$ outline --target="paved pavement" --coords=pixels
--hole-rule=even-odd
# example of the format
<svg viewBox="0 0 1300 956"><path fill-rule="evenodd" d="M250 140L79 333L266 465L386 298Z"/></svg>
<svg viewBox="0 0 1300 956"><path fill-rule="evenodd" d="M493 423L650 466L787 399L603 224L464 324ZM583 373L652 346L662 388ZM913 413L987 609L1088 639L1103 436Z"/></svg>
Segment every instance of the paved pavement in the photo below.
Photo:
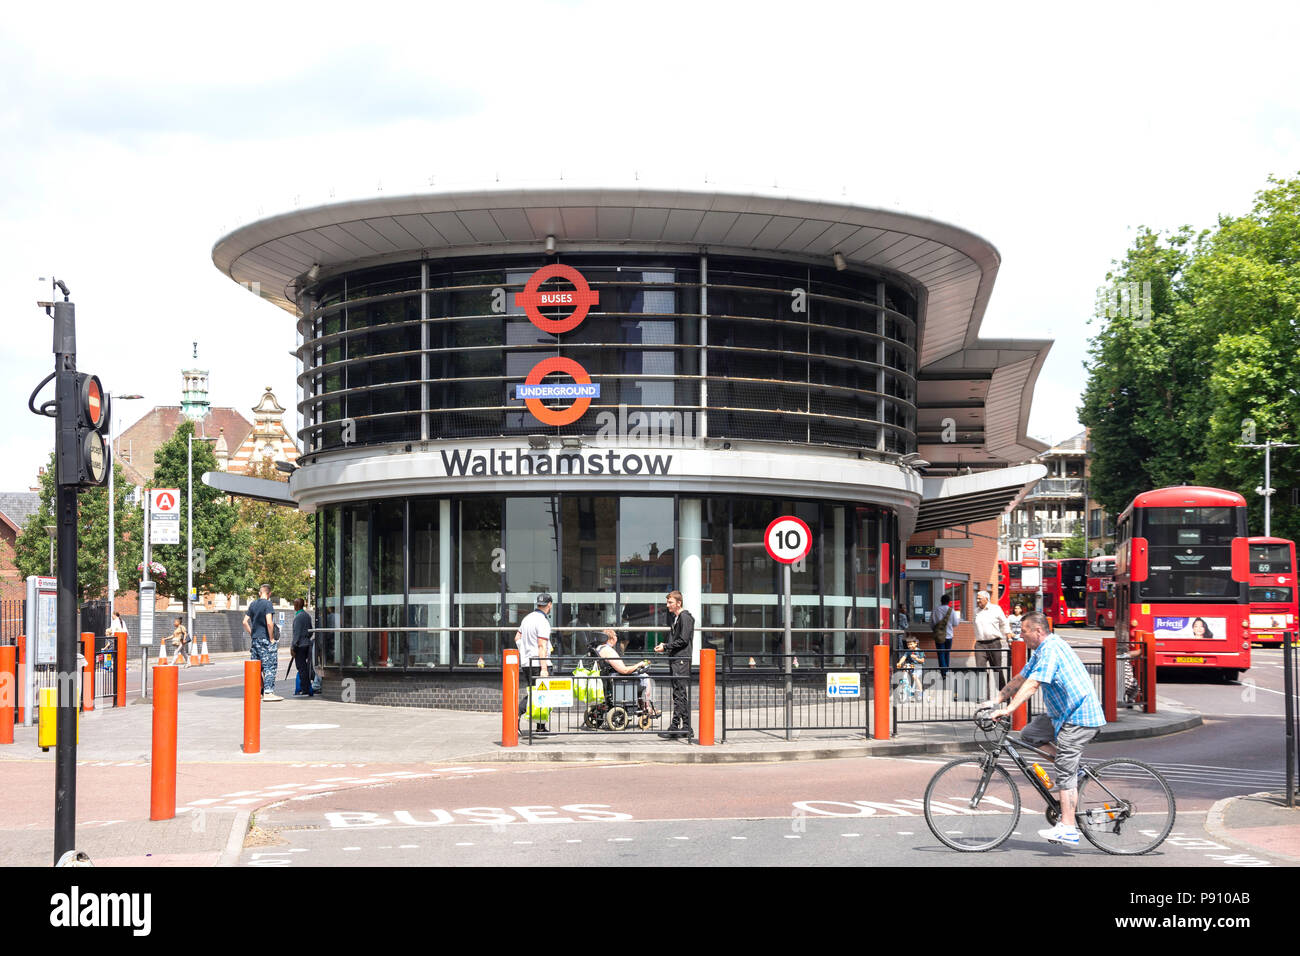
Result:
<svg viewBox="0 0 1300 956"><path fill-rule="evenodd" d="M263 705L260 753L242 753L242 689L219 680L179 695L177 818L167 821L149 822L149 769L153 707L141 702L84 715L78 753L78 843L99 865L212 865L233 863L249 834L250 817L258 808L303 794L385 784L397 779L453 772L461 765L497 761L575 761L672 763L782 761L969 751L976 746L971 723L900 723L892 740L878 741L848 732L811 730L793 732L729 732L727 742L711 746L644 733L585 732L552 736L503 749L500 714L363 705L295 697ZM0 771L10 795L0 820L0 865L48 865L52 851L54 750L43 754L36 745L36 729L18 727L13 745L0 747ZM1292 822L1296 812L1257 797L1224 801L1215 819L1223 838L1300 860L1300 831ZM1199 713L1168 708L1154 715L1122 711L1117 722L1104 729L1102 739L1115 740L1172 734L1201 725Z"/></svg>

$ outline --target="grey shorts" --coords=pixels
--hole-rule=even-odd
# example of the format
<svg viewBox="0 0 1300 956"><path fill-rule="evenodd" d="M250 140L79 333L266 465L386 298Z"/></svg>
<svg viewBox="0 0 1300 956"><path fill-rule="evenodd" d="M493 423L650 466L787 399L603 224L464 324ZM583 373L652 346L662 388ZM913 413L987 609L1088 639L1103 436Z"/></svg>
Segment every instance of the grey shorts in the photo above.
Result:
<svg viewBox="0 0 1300 956"><path fill-rule="evenodd" d="M1080 726L1069 723L1063 724L1059 735L1054 733L1052 721L1045 713L1034 717L1020 733L1021 741L1036 747L1055 742L1057 752L1053 762L1056 772L1055 787L1061 791L1077 789L1077 773L1084 746L1095 737L1100 728Z"/></svg>

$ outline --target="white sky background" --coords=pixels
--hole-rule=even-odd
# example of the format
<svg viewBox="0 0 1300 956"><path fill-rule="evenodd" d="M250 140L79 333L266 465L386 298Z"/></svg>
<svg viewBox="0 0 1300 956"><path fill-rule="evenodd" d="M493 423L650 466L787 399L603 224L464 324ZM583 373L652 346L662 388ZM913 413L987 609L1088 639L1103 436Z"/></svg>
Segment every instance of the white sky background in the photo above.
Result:
<svg viewBox="0 0 1300 956"><path fill-rule="evenodd" d="M1050 442L1073 435L1096 289L1139 225L1208 227L1220 213L1244 214L1268 177L1300 173L1300 7L1294 4L1136 5L557 3L512 4L8 5L0 29L0 420L4 426L0 490L27 489L52 448L53 424L26 411L30 389L52 369L50 322L33 303L50 295L39 276L64 278L77 305L79 369L99 373L109 391L147 396L115 407L118 431L155 405L178 404L193 339L198 341L213 403L250 411L267 384L290 409L296 401L293 319L220 275L210 260L213 242L241 224L301 205L366 196L475 185L498 178L541 185L565 180L745 190L760 187L926 215L971 230L995 244L1003 259L981 335L1056 339L1038 382L1029 433Z"/></svg>

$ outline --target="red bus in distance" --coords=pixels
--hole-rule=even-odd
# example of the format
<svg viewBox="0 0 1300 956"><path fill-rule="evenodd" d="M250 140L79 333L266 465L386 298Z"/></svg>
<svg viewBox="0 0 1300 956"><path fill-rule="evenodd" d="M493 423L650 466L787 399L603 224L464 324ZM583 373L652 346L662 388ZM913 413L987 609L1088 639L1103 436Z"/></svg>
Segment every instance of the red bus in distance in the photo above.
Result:
<svg viewBox="0 0 1300 956"><path fill-rule="evenodd" d="M1249 546L1245 498L1235 492L1196 486L1178 486L1139 494L1118 519L1115 576L1115 635L1125 642L1133 630L1154 631L1156 666L1216 670L1231 680L1250 667L1250 636L1248 624Z"/></svg>
<svg viewBox="0 0 1300 956"><path fill-rule="evenodd" d="M1249 628L1251 642L1263 644L1281 644L1286 633L1296 634L1300 609L1298 604L1296 550L1294 541L1270 537L1251 537L1249 541L1250 565L1249 598Z"/></svg>
<svg viewBox="0 0 1300 956"><path fill-rule="evenodd" d="M1115 556L1103 556L1090 559L1087 582L1086 605L1086 623L1089 628L1113 629L1115 623L1114 584Z"/></svg>
<svg viewBox="0 0 1300 956"><path fill-rule="evenodd" d="M1020 603L1025 611L1033 610L1037 605L1038 587L1027 588L1022 583L1023 566L1021 562L998 560L999 591L998 602L1004 613L1010 616L1013 604Z"/></svg>
<svg viewBox="0 0 1300 956"><path fill-rule="evenodd" d="M1088 560L1083 558L1065 558L1044 562L1044 611L1050 618L1054 627L1081 625L1086 622L1086 604Z"/></svg>

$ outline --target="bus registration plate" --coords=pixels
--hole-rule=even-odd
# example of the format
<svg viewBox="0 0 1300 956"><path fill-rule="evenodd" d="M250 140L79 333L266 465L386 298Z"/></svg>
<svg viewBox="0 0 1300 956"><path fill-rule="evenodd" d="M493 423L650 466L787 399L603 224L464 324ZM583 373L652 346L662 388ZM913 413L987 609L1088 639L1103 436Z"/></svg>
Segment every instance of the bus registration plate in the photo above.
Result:
<svg viewBox="0 0 1300 956"><path fill-rule="evenodd" d="M1200 664L1205 663L1205 659L1202 657L1175 657L1175 663L1180 664Z"/></svg>

